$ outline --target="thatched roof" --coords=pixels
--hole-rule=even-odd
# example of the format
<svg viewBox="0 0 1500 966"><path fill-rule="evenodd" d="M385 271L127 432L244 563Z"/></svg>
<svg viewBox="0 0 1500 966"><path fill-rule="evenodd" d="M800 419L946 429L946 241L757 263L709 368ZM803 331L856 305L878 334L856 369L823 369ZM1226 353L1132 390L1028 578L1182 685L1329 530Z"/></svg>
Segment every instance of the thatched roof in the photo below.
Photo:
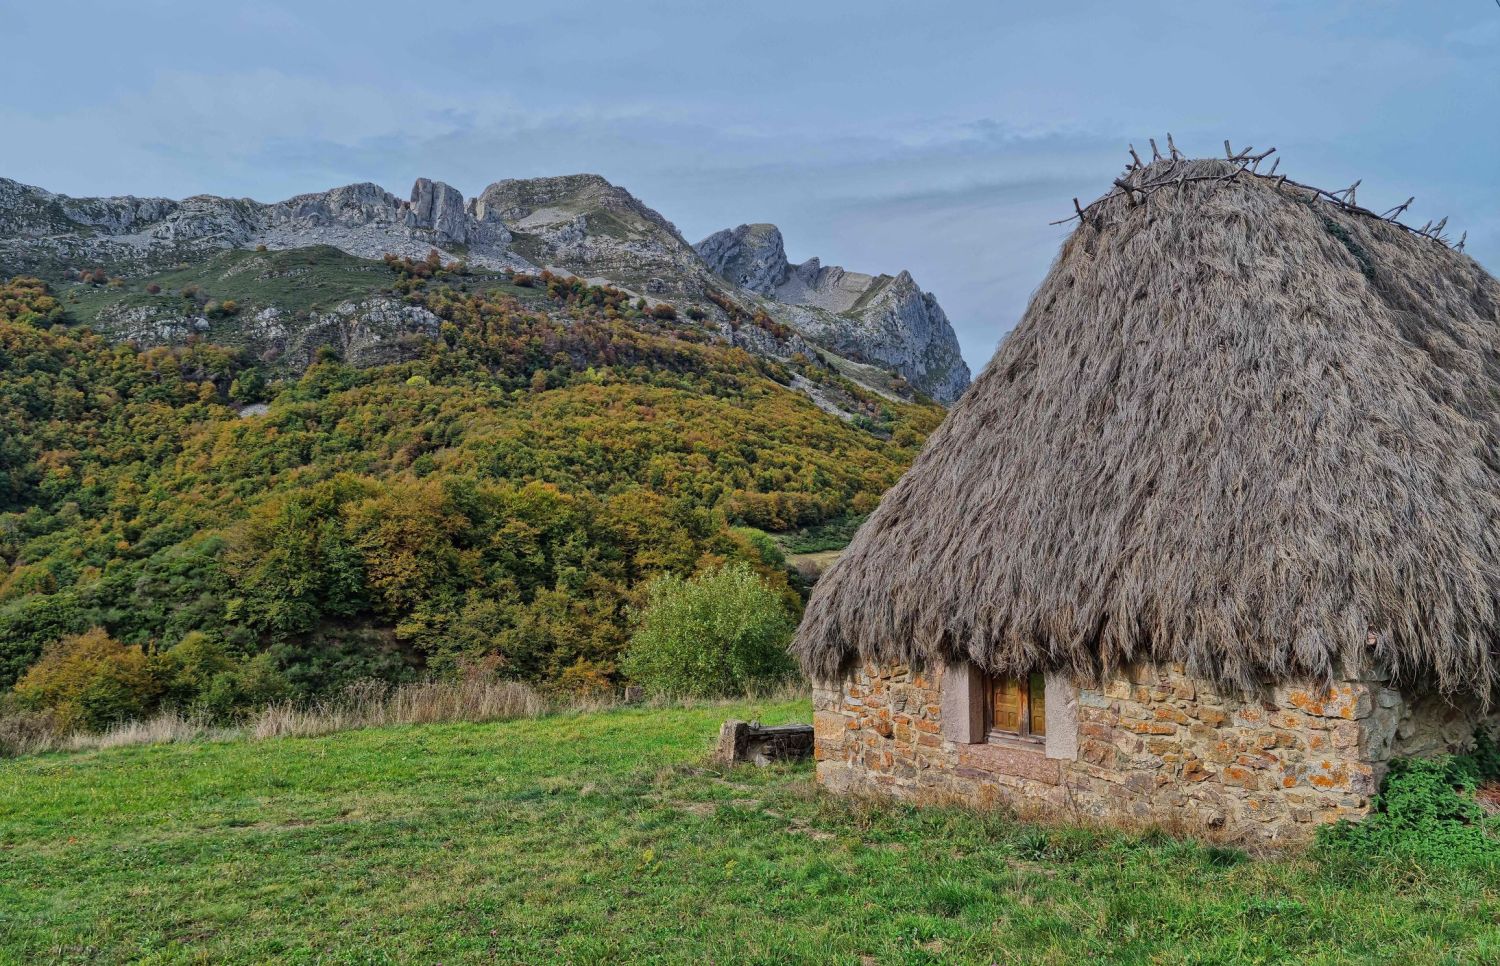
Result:
<svg viewBox="0 0 1500 966"><path fill-rule="evenodd" d="M1500 668L1500 282L1442 242L1248 171L1223 161L1158 162L1126 175L1136 185L1184 174L1183 183L1149 195L1120 191L1085 212L1015 330L817 587L793 647L808 673L829 677L854 658L897 661L965 656L994 671L1065 669L1089 678L1136 659L1177 662L1222 682L1334 677L1345 661L1373 653L1401 676L1490 696Z"/></svg>

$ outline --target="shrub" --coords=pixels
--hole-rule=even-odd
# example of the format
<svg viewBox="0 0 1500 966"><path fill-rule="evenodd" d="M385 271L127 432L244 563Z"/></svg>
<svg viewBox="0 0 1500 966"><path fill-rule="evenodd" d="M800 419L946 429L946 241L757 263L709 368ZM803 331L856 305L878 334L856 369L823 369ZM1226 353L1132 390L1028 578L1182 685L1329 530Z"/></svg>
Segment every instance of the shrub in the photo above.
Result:
<svg viewBox="0 0 1500 966"><path fill-rule="evenodd" d="M234 658L223 646L202 632L194 631L185 635L181 641L158 656L157 669L163 683L163 698L169 704L184 708L190 706L201 692L206 691L215 676L234 671L236 664Z"/></svg>
<svg viewBox="0 0 1500 966"><path fill-rule="evenodd" d="M1476 731L1473 747L1466 757L1472 761L1478 780L1482 783L1500 781L1500 745L1486 729L1481 728Z"/></svg>
<svg viewBox="0 0 1500 966"><path fill-rule="evenodd" d="M291 696L290 684L277 668L274 657L266 652L247 661L240 661L221 643L200 632L191 632L175 645L158 656L155 662L165 704L181 710L191 710L222 718L236 711L261 707Z"/></svg>
<svg viewBox="0 0 1500 966"><path fill-rule="evenodd" d="M628 675L654 693L678 696L721 696L735 694L782 679L793 669L786 648L795 625L779 594L764 584L747 564L737 563L714 569L687 581L673 575L660 577L648 586L646 606L635 615L637 628L625 652L624 669Z"/></svg>
<svg viewBox="0 0 1500 966"><path fill-rule="evenodd" d="M65 311L46 283L34 277L20 276L11 279L7 282L0 281L0 323L11 321L40 327L48 323L62 321ZM69 292L69 298L76 299L77 292Z"/></svg>
<svg viewBox="0 0 1500 966"><path fill-rule="evenodd" d="M784 553L774 539L764 531L753 527L731 527L731 536L753 550L754 554L767 566L778 569L786 568L786 559Z"/></svg>
<svg viewBox="0 0 1500 966"><path fill-rule="evenodd" d="M8 576L0 577L0 601L6 601L32 594L53 594L57 589L57 582L51 570L40 564L18 565Z"/></svg>
<svg viewBox="0 0 1500 966"><path fill-rule="evenodd" d="M156 295L161 292L161 286L155 282L151 282L145 287L145 291L149 294Z"/></svg>
<svg viewBox="0 0 1500 966"><path fill-rule="evenodd" d="M1477 800L1476 791L1481 783L1500 779L1500 756L1490 735L1481 729L1476 735L1474 748L1469 754L1394 760L1368 817L1358 823L1342 823L1320 830L1319 847L1332 856L1344 855L1362 860L1369 857L1415 858L1447 866L1478 866L1500 870L1500 816L1488 816Z"/></svg>
<svg viewBox="0 0 1500 966"><path fill-rule="evenodd" d="M210 300L204 306L204 313L211 318L225 318L235 316L241 308L234 300L227 299L222 301Z"/></svg>
<svg viewBox="0 0 1500 966"><path fill-rule="evenodd" d="M275 639L311 631L324 616L349 617L363 608L365 580L359 555L344 534L339 514L345 504L374 495L378 491L370 482L350 477L339 477L301 491L268 499L255 507L231 533L224 566L240 596L228 602L235 616Z"/></svg>
<svg viewBox="0 0 1500 966"><path fill-rule="evenodd" d="M361 681L401 682L413 679L414 671L399 651L384 647L379 635L354 627L338 637L323 637L313 646L295 643L278 644L248 663L245 670L246 679L256 681L256 687L266 687L272 670L282 677L288 694L295 699L329 695Z"/></svg>
<svg viewBox="0 0 1500 966"><path fill-rule="evenodd" d="M65 638L44 650L41 658L15 685L15 694L24 707L51 710L60 727L98 729L118 721L142 715L154 702L158 689L149 660L139 646L127 646L114 639L100 627Z"/></svg>
<svg viewBox="0 0 1500 966"><path fill-rule="evenodd" d="M598 699L611 695L613 688L608 667L599 665L580 657L576 662L561 671L552 690L559 694L579 699Z"/></svg>

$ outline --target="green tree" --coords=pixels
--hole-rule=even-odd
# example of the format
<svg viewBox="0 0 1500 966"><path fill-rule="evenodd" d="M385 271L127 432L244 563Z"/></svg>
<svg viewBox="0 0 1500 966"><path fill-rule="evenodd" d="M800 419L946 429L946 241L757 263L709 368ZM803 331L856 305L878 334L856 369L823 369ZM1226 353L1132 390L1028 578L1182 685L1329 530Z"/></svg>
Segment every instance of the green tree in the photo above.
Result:
<svg viewBox="0 0 1500 966"><path fill-rule="evenodd" d="M241 597L230 603L235 615L277 638L311 630L324 615L349 616L364 606L364 578L358 552L345 538L339 512L346 503L374 494L379 489L368 481L342 476L303 491L270 500L256 507L232 535L225 564Z"/></svg>
<svg viewBox="0 0 1500 966"><path fill-rule="evenodd" d="M241 373L232 380L229 392L229 398L237 403L248 404L262 401L266 398L267 382L262 371L257 368L251 368Z"/></svg>
<svg viewBox="0 0 1500 966"><path fill-rule="evenodd" d="M779 594L764 583L746 563L734 563L713 569L686 581L671 574L658 578L648 588L646 605L637 615L637 627L625 653L624 668L627 675L657 694L698 697L731 695L788 677L793 668L786 649L795 625Z"/></svg>
<svg viewBox="0 0 1500 966"><path fill-rule="evenodd" d="M28 595L0 606L0 688L13 684L50 644L64 635L84 630L88 625L73 592L43 595Z"/></svg>

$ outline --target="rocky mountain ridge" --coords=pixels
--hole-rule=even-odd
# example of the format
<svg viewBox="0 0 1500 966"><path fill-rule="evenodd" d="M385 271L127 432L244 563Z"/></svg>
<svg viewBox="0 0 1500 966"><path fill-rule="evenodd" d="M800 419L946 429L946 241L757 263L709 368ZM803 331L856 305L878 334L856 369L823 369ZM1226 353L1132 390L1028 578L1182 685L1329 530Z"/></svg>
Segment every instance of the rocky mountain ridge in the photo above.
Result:
<svg viewBox="0 0 1500 966"><path fill-rule="evenodd" d="M448 185L419 177L406 201L371 183L360 183L295 197L272 204L202 195L179 200L134 197L72 198L0 178L0 259L9 267L41 270L63 262L86 266L99 265L120 274L139 273L230 248L288 248L327 244L359 257L378 258L387 252L419 257L434 247L450 252L459 245L474 263L496 268L530 266L510 252L510 234L504 223Z"/></svg>
<svg viewBox="0 0 1500 966"><path fill-rule="evenodd" d="M955 401L969 383L970 374L949 321L932 293L922 291L909 273L873 276L822 264L816 256L798 265L788 262L782 234L774 224L747 224L715 233L694 246L709 267L726 280L786 308L790 324L816 342L851 358L893 369L940 401Z"/></svg>
<svg viewBox="0 0 1500 966"><path fill-rule="evenodd" d="M469 200L447 183L419 177L405 200L372 183L355 184L272 203L198 195L178 201L162 198L74 198L0 178L0 275L33 274L58 280L92 267L129 279L202 263L227 250L264 248L271 251L328 246L358 258L376 259L388 253L419 259L435 248L446 257L481 269L528 271L546 269L612 284L648 299L694 308L728 340L767 356L819 355L848 377L886 393L907 383L941 402L953 402L969 381L952 329L932 295L920 291L908 274L869 276L811 262L791 266L775 226L742 226L691 246L672 223L625 190L596 175L500 180ZM134 306L130 337L168 340L186 337L201 321L176 316L152 318L148 307ZM775 324L744 327L737 319L760 313ZM278 306L258 306L257 320ZM284 312L277 325L294 324ZM894 384L881 370L900 376Z"/></svg>

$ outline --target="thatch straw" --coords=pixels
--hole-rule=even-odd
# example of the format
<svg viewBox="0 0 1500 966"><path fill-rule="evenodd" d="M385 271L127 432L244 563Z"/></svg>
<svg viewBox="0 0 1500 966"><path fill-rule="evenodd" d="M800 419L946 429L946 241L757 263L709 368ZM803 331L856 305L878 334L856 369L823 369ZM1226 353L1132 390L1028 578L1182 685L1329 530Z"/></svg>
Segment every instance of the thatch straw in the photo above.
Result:
<svg viewBox="0 0 1500 966"><path fill-rule="evenodd" d="M1369 656L1401 675L1490 699L1500 671L1500 284L1475 262L1438 242L1327 201L1220 161L1166 162L1133 171L1126 180L1157 181L1173 163L1184 183L1143 196L1122 190L1082 218L1014 332L817 587L793 648L810 674L830 678L852 659L892 661L967 657L996 672L1062 668L1091 679L1137 659L1185 663L1193 673L1233 684L1306 678L1324 681Z"/></svg>

